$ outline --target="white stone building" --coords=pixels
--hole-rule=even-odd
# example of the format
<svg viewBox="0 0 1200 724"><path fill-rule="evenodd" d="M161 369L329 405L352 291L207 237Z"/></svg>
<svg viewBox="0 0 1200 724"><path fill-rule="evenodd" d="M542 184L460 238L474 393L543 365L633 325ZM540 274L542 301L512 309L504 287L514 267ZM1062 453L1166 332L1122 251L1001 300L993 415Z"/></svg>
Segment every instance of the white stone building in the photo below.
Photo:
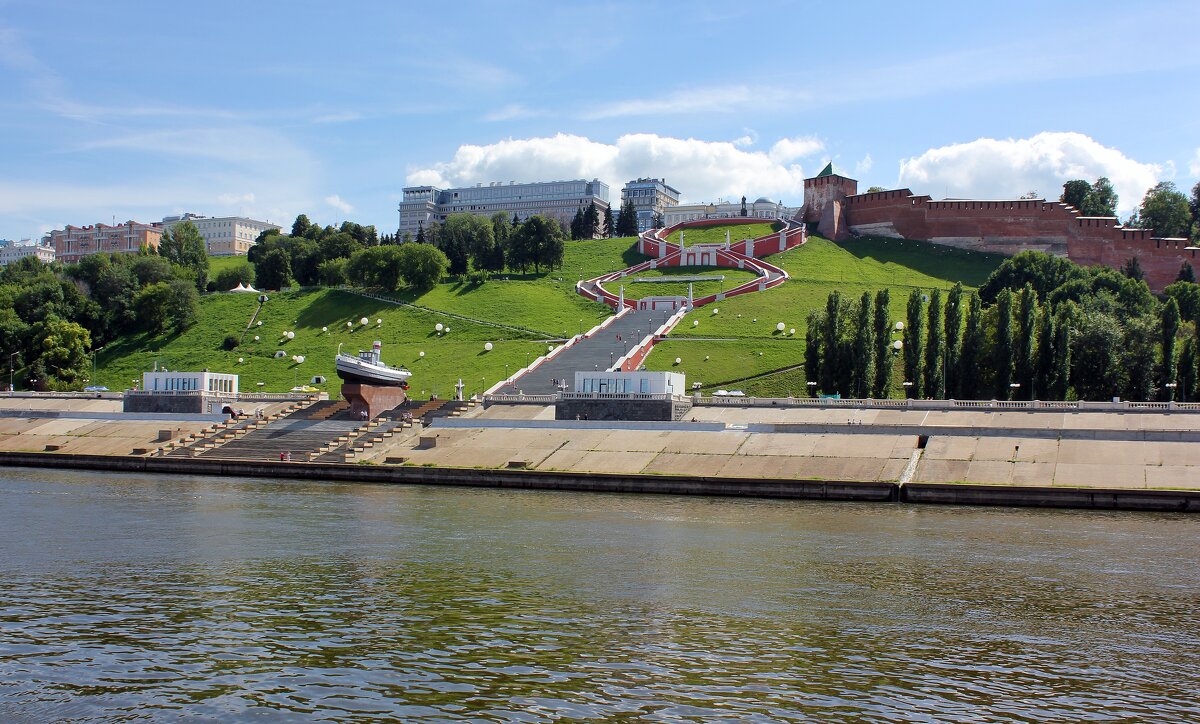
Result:
<svg viewBox="0 0 1200 724"><path fill-rule="evenodd" d="M24 239L16 242L5 240L0 240L0 267L24 258L32 256L45 263L49 263L55 261L55 250L52 244L39 242L29 239Z"/></svg>
<svg viewBox="0 0 1200 724"><path fill-rule="evenodd" d="M212 256L223 256L246 255L262 232L271 229L282 230L280 226L269 222L256 220L245 217L211 217L190 213L166 217L157 225L167 230L185 221L191 221L205 240L207 253Z"/></svg>
<svg viewBox="0 0 1200 724"><path fill-rule="evenodd" d="M715 203L683 204L667 208L664 214L664 222L667 227L686 221L726 218L752 218L770 221L782 218L791 218L798 212L798 208L785 206L780 202L771 201L763 196L752 202L747 202L744 197L740 202L730 202L720 201Z"/></svg>

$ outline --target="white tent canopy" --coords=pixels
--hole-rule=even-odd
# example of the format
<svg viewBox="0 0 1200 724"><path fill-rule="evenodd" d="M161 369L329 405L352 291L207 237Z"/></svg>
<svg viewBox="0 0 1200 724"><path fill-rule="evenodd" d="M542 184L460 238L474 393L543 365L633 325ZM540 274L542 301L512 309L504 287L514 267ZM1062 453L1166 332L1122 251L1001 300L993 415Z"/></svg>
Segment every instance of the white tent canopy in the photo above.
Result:
<svg viewBox="0 0 1200 724"><path fill-rule="evenodd" d="M239 282L238 286L230 290L230 292L243 292L258 293L259 290L250 285L245 285Z"/></svg>

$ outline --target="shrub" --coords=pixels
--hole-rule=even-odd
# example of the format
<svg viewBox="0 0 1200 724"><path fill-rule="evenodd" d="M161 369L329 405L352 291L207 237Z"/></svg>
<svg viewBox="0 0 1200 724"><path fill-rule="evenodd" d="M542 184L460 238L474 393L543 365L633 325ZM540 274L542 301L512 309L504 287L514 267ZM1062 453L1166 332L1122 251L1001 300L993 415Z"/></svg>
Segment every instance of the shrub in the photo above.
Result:
<svg viewBox="0 0 1200 724"><path fill-rule="evenodd" d="M230 334L225 336L222 344L222 348L227 351L230 351L236 348L241 343L237 335Z"/></svg>

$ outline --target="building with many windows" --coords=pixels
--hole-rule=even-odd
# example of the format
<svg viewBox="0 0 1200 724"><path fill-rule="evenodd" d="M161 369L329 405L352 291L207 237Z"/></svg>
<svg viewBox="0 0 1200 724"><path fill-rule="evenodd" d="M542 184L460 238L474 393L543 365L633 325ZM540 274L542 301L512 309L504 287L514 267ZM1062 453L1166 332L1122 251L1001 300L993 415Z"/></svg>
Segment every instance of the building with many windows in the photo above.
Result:
<svg viewBox="0 0 1200 724"><path fill-rule="evenodd" d="M30 239L25 239L17 242L6 240L0 240L0 267L24 258L32 256L45 263L49 263L55 261L55 254L54 247L44 240L37 242Z"/></svg>
<svg viewBox="0 0 1200 724"><path fill-rule="evenodd" d="M670 208L663 214L666 227L683 222L702 219L746 217L767 220L793 217L801 209L785 206L780 202L775 202L763 197L749 203L743 196L741 202L731 202L719 201L715 203L678 205Z"/></svg>
<svg viewBox="0 0 1200 724"><path fill-rule="evenodd" d="M101 252L118 253L138 253L143 247L157 249L161 240L162 230L154 225L131 221L112 226L101 223L91 226L77 227L69 225L64 229L51 231L43 240L44 244L53 246L56 259L64 263L74 263L84 256Z"/></svg>
<svg viewBox="0 0 1200 724"><path fill-rule="evenodd" d="M262 232L270 229L281 230L281 226L265 221L260 221L244 217L211 217L190 213L165 217L158 225L165 229L169 229L185 221L191 221L205 240L207 253L212 256L223 256L246 255Z"/></svg>
<svg viewBox="0 0 1200 724"><path fill-rule="evenodd" d="M627 182L622 190L622 206L628 201L632 201L637 217L639 233L654 228L655 216L661 214L665 217L665 213L668 208L678 205L681 193L665 183L665 179L647 178L639 178L632 181Z"/></svg>
<svg viewBox="0 0 1200 724"><path fill-rule="evenodd" d="M609 207L609 186L597 179L529 183L497 182L466 187L443 189L431 186L405 187L399 207L399 235L407 233L415 237L420 227L442 222L452 213L469 213L488 216L502 211L511 218L514 214L521 220L539 214L552 217L568 225L579 208L586 208L593 202L601 214Z"/></svg>

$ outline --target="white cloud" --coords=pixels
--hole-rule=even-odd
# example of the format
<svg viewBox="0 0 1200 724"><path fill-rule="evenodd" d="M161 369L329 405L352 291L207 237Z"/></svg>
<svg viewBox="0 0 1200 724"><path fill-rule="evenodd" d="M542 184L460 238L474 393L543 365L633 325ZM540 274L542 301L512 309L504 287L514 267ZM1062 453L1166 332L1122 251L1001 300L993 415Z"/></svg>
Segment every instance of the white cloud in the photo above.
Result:
<svg viewBox="0 0 1200 724"><path fill-rule="evenodd" d="M612 144L601 143L585 137L560 133L554 136L504 140L491 145L461 145L452 159L425 167L411 168L406 178L409 185L461 186L494 181L531 181L598 177L611 185L610 201L619 199L619 189L628 180L645 175L663 178L681 191L684 201L704 201L742 196L780 198L800 202L804 173L798 164L784 164L767 153L742 148L743 139L715 142L657 136L653 134L627 134Z"/></svg>
<svg viewBox="0 0 1200 724"><path fill-rule="evenodd" d="M362 113L354 111L345 111L343 112L336 112L317 115L312 119L312 123L317 124L326 124L352 122L363 119Z"/></svg>
<svg viewBox="0 0 1200 724"><path fill-rule="evenodd" d="M855 165L855 172L860 176L870 171L873 166L873 159L869 153L868 153L859 161Z"/></svg>
<svg viewBox="0 0 1200 724"><path fill-rule="evenodd" d="M483 120L487 122L497 122L525 118L537 115L537 112L520 104L510 104L490 112L483 116Z"/></svg>
<svg viewBox="0 0 1200 724"><path fill-rule="evenodd" d="M633 116L662 115L693 113L729 113L738 111L750 103L758 110L767 110L803 98L797 92L776 88L753 88L741 85L704 88L681 89L658 97L618 100L585 110L580 116L585 119L593 120Z"/></svg>
<svg viewBox="0 0 1200 724"><path fill-rule="evenodd" d="M770 159L781 163L806 157L823 150L825 146L823 142L814 136L806 136L802 137L788 138L781 139L772 146L769 152Z"/></svg>
<svg viewBox="0 0 1200 724"><path fill-rule="evenodd" d="M1025 139L1002 139L981 138L974 141L931 149L918 156L901 161L899 183L919 193L939 194L944 192L947 197L1009 199L1035 188L1047 198L1057 198L1065 181L1073 179L1094 180L1103 175L1111 180L1119 196L1119 211L1131 211L1140 201L1147 189L1155 184L1163 172L1163 166L1133 160L1116 149L1104 146L1087 135L1071 132L1044 132Z"/></svg>
<svg viewBox="0 0 1200 724"><path fill-rule="evenodd" d="M224 193L217 196L217 201L228 206L233 206L247 204L253 204L255 201L255 194L250 192L242 194Z"/></svg>
<svg viewBox="0 0 1200 724"><path fill-rule="evenodd" d="M323 199L326 204L344 213L349 213L353 211L355 207L341 199L338 195L334 194L326 197Z"/></svg>

